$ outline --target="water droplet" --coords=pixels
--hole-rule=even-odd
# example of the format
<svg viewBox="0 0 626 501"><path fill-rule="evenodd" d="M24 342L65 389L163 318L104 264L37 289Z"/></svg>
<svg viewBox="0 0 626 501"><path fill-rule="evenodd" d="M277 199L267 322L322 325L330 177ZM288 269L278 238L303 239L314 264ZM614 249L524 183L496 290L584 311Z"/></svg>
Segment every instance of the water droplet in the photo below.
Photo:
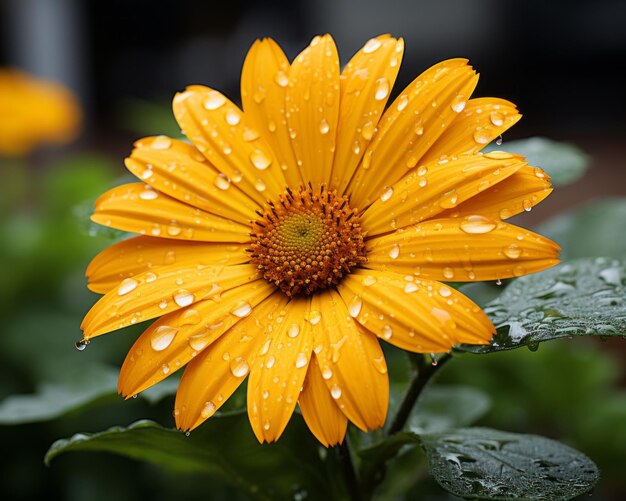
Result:
<svg viewBox="0 0 626 501"><path fill-rule="evenodd" d="M271 343L272 340L268 338L265 341L261 347L259 351L259 355L264 355L268 353Z"/></svg>
<svg viewBox="0 0 626 501"><path fill-rule="evenodd" d="M172 141L169 137L161 135L154 138L150 145L152 149L169 149L172 145Z"/></svg>
<svg viewBox="0 0 626 501"><path fill-rule="evenodd" d="M270 157L266 153L259 149L255 149L250 155L250 159L252 163L257 169L261 170L265 170L271 165L272 161Z"/></svg>
<svg viewBox="0 0 626 501"><path fill-rule="evenodd" d="M522 252L522 249L519 245L515 244L510 244L508 247L504 248L503 253L504 251L505 256L511 259L517 259L521 256Z"/></svg>
<svg viewBox="0 0 626 501"><path fill-rule="evenodd" d="M331 387L331 394L332 398L336 400L340 398L342 394L342 392L341 388L337 385L336 384Z"/></svg>
<svg viewBox="0 0 626 501"><path fill-rule="evenodd" d="M156 274L151 272L147 272L145 275L145 282L148 283L154 282L157 278L157 276Z"/></svg>
<svg viewBox="0 0 626 501"><path fill-rule="evenodd" d="M319 129L320 133L324 135L328 133L330 129L330 126L327 120L323 118L320 122Z"/></svg>
<svg viewBox="0 0 626 501"><path fill-rule="evenodd" d="M307 356L303 353L299 353L296 358L295 365L296 368L302 368L306 366L308 362L308 360Z"/></svg>
<svg viewBox="0 0 626 501"><path fill-rule="evenodd" d="M263 425L263 429L267 431L270 429L271 425L269 421L270 420L266 420Z"/></svg>
<svg viewBox="0 0 626 501"><path fill-rule="evenodd" d="M152 177L153 175L154 174L152 169L148 167L143 171L141 175L141 179L146 180Z"/></svg>
<svg viewBox="0 0 626 501"><path fill-rule="evenodd" d="M207 333L203 333L192 336L188 339L188 343L192 350L198 351L202 351L208 344L210 340L209 336L207 336Z"/></svg>
<svg viewBox="0 0 626 501"><path fill-rule="evenodd" d="M494 230L497 226L495 222L488 219L483 216L477 215L472 215L465 218L460 224L460 229L466 233L471 234L482 234L490 232Z"/></svg>
<svg viewBox="0 0 626 501"><path fill-rule="evenodd" d="M350 315L354 318L358 317L362 307L362 299L358 296L354 296L349 305L349 311Z"/></svg>
<svg viewBox="0 0 626 501"><path fill-rule="evenodd" d="M179 330L178 328L164 325L161 325L154 330L151 334L150 340L152 349L156 351L162 351L169 347Z"/></svg>
<svg viewBox="0 0 626 501"><path fill-rule="evenodd" d="M235 308L231 310L231 313L237 317L242 318L248 316L252 311L252 307L249 303L245 302L241 302L243 303L238 304Z"/></svg>
<svg viewBox="0 0 626 501"><path fill-rule="evenodd" d="M364 285L368 287L375 284L377 281L377 280L374 276L370 275L367 275L363 280L363 285Z"/></svg>
<svg viewBox="0 0 626 501"><path fill-rule="evenodd" d="M252 128L248 127L246 127L243 133L242 137L244 141L249 142L253 141L259 138L259 135L258 131Z"/></svg>
<svg viewBox="0 0 626 501"><path fill-rule="evenodd" d="M513 157L515 156L510 153L502 151L490 151L492 152L485 153L484 156L486 158L501 160L515 158ZM499 173L498 171L495 171L494 174Z"/></svg>
<svg viewBox="0 0 626 501"><path fill-rule="evenodd" d="M275 78L275 82L281 87L286 87L289 83L289 79L285 73L284 71L280 70L276 73Z"/></svg>
<svg viewBox="0 0 626 501"><path fill-rule="evenodd" d="M391 325L385 324L382 329L382 335L383 339L388 340L392 337L393 333Z"/></svg>
<svg viewBox="0 0 626 501"><path fill-rule="evenodd" d="M522 205L523 207L526 212L530 212L531 211L533 206L532 201L528 199L524 199L522 202Z"/></svg>
<svg viewBox="0 0 626 501"><path fill-rule="evenodd" d="M247 362L241 357L237 357L230 362L230 369L232 374L236 377L241 378L247 375L249 371L249 366Z"/></svg>
<svg viewBox="0 0 626 501"><path fill-rule="evenodd" d="M487 131L481 127L477 127L475 131L474 132L473 137L476 143L481 144L486 144L490 142L491 137L488 131Z"/></svg>
<svg viewBox="0 0 626 501"><path fill-rule="evenodd" d="M502 126L504 122L504 118L502 114L502 113L494 111L490 113L490 120L493 125L498 127Z"/></svg>
<svg viewBox="0 0 626 501"><path fill-rule="evenodd" d="M410 293L415 292L418 290L418 286L413 282L407 282L404 288L404 292L406 293Z"/></svg>
<svg viewBox="0 0 626 501"><path fill-rule="evenodd" d="M226 190L230 187L231 183L227 176L225 174L221 173L214 178L214 184L218 189L222 190Z"/></svg>
<svg viewBox="0 0 626 501"><path fill-rule="evenodd" d="M361 130L361 134L364 139L368 141L372 139L375 129L375 124L371 121L367 121L363 126Z"/></svg>
<svg viewBox="0 0 626 501"><path fill-rule="evenodd" d="M519 277L524 275L525 273L525 271L523 267L518 265L513 268L513 272L514 276Z"/></svg>
<svg viewBox="0 0 626 501"><path fill-rule="evenodd" d="M329 367L325 367L322 371L322 375L323 379L327 380L331 379L333 374L331 369Z"/></svg>
<svg viewBox="0 0 626 501"><path fill-rule="evenodd" d="M386 187L385 187L383 192L379 199L383 202L389 201L388 200L390 199L394 192L393 187L389 186L388 186Z"/></svg>
<svg viewBox="0 0 626 501"><path fill-rule="evenodd" d="M380 40L376 39L371 39L364 45L363 49L363 53L368 54L372 53L381 47L382 43Z"/></svg>
<svg viewBox="0 0 626 501"><path fill-rule="evenodd" d="M546 177L546 175L544 171L540 168L535 168L534 171L535 176L542 179Z"/></svg>
<svg viewBox="0 0 626 501"><path fill-rule="evenodd" d="M201 416L204 420L205 419L209 417L215 412L216 408L215 404L211 401L208 401L204 403L204 404L201 411Z"/></svg>
<svg viewBox="0 0 626 501"><path fill-rule="evenodd" d="M463 111L466 105L466 102L463 96L459 95L451 102L451 107L454 112L459 113Z"/></svg>
<svg viewBox="0 0 626 501"><path fill-rule="evenodd" d="M176 225L175 223L171 223L167 228L167 233L171 236L176 236L180 234L181 232L181 228Z"/></svg>
<svg viewBox="0 0 626 501"><path fill-rule="evenodd" d="M500 286L501 284L502 286L502 281L499 279L496 280L496 285Z"/></svg>
<svg viewBox="0 0 626 501"><path fill-rule="evenodd" d="M317 310L311 310L308 314L307 320L308 318L308 320L311 325L317 325L321 320L321 313Z"/></svg>
<svg viewBox="0 0 626 501"><path fill-rule="evenodd" d="M495 144L499 146L502 145L503 140L502 135L500 135L495 142Z"/></svg>
<svg viewBox="0 0 626 501"><path fill-rule="evenodd" d="M174 296L174 300L177 305L181 307L185 307L188 306L194 302L195 298L194 294L193 294L188 291L184 289L180 289Z"/></svg>
<svg viewBox="0 0 626 501"><path fill-rule="evenodd" d="M399 255L400 251L400 246L397 244L393 244L391 248L390 249L388 254L391 259L397 259Z"/></svg>
<svg viewBox="0 0 626 501"><path fill-rule="evenodd" d="M135 279L131 278L127 278L123 280L122 281L118 288L118 296L122 296L129 293L135 289L138 285L138 283Z"/></svg>
<svg viewBox="0 0 626 501"><path fill-rule="evenodd" d="M171 370L170 366L166 363L164 364L163 364L161 368L161 372L165 375L169 374Z"/></svg>
<svg viewBox="0 0 626 501"><path fill-rule="evenodd" d="M445 267L443 270L443 275L445 279L451 280L454 276L454 271L449 267Z"/></svg>
<svg viewBox="0 0 626 501"><path fill-rule="evenodd" d="M255 188L260 192L261 192L265 191L266 187L265 182L260 178L258 178L255 183Z"/></svg>
<svg viewBox="0 0 626 501"><path fill-rule="evenodd" d="M264 86L260 85L258 85L254 93L253 94L253 99L256 104L260 104L265 99L266 95L266 90Z"/></svg>
<svg viewBox="0 0 626 501"><path fill-rule="evenodd" d="M419 180L418 185L420 187L425 187L427 184L427 179L425 178L423 178Z"/></svg>
<svg viewBox="0 0 626 501"><path fill-rule="evenodd" d="M458 196L455 190L451 190L443 195L439 202L440 207L444 209L449 209L455 207L458 203Z"/></svg>
<svg viewBox="0 0 626 501"><path fill-rule="evenodd" d="M90 341L88 340L83 339L76 342L75 343L75 348L79 351L84 351L88 344L90 344Z"/></svg>
<svg viewBox="0 0 626 501"><path fill-rule="evenodd" d="M219 108L226 103L226 97L220 93L211 89L207 94L207 96L204 101L203 105L206 110L214 110Z"/></svg>
<svg viewBox="0 0 626 501"><path fill-rule="evenodd" d="M387 79L383 77L384 78L380 78L376 81L375 98L377 100L383 100L388 96L390 88L389 83Z"/></svg>
<svg viewBox="0 0 626 501"><path fill-rule="evenodd" d="M168 304L167 300L164 299L159 302L159 308L162 309L166 309L168 305Z"/></svg>
<svg viewBox="0 0 626 501"><path fill-rule="evenodd" d="M226 121L229 125L234 125L232 126L239 124L241 117L240 113L234 108L229 108L224 117Z"/></svg>
<svg viewBox="0 0 626 501"><path fill-rule="evenodd" d="M287 333L290 338L296 338L300 332L300 328L298 324L294 323L288 328L288 332Z"/></svg>
<svg viewBox="0 0 626 501"><path fill-rule="evenodd" d="M143 200L153 200L158 198L158 192L154 190L150 189L146 189L139 194L139 198Z"/></svg>
<svg viewBox="0 0 626 501"><path fill-rule="evenodd" d="M451 296L452 292L451 289L445 286L441 286L439 290L439 294L443 297L447 297Z"/></svg>
<svg viewBox="0 0 626 501"><path fill-rule="evenodd" d="M401 112L401 111L405 109L408 104L409 100L407 95L403 95L398 98L397 111Z"/></svg>
<svg viewBox="0 0 626 501"><path fill-rule="evenodd" d="M270 355L267 359L267 360L265 365L267 369L270 369L274 366L275 362L275 357Z"/></svg>

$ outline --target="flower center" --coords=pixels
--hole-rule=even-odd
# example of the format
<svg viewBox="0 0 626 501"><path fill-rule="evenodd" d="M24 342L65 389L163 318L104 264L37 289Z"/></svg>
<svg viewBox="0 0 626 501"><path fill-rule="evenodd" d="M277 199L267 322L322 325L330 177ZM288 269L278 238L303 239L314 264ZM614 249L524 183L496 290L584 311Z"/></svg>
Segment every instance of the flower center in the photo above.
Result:
<svg viewBox="0 0 626 501"><path fill-rule="evenodd" d="M349 207L347 198L341 197L334 191L328 191L324 185L315 190L310 184L305 188L301 187L297 192L289 189L274 202L268 202L268 208L253 224L249 251L252 263L256 264L265 279L279 287L287 296L308 295L321 288L326 288L337 283L356 266L366 261L364 240L356 210Z"/></svg>

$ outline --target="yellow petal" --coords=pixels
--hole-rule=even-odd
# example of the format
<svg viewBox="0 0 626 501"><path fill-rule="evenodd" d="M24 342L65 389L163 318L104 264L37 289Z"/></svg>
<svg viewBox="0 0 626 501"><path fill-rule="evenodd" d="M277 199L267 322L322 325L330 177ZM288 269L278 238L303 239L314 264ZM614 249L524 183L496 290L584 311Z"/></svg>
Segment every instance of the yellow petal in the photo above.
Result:
<svg viewBox="0 0 626 501"><path fill-rule="evenodd" d="M333 289L328 289L313 296L312 312L309 316L315 341L315 351L323 379L326 384L331 396L348 419L361 429L365 431L383 426L386 418L389 400L389 385L385 358L378 341L374 335L364 329L353 319L340 295Z"/></svg>
<svg viewBox="0 0 626 501"><path fill-rule="evenodd" d="M271 148L254 128L248 119L237 106L216 90L201 86L190 86L183 92L176 95L173 102L174 115L185 134L210 162L251 198L263 205L268 198L273 199L285 190L286 183L279 164Z"/></svg>
<svg viewBox="0 0 626 501"><path fill-rule="evenodd" d="M309 309L310 298L293 298L283 311L276 311L275 328L266 331L259 351L251 366L251 371L247 390L248 414L252 428L259 442L274 442L279 438L291 417L300 394L312 353L312 338L309 324L304 321Z"/></svg>
<svg viewBox="0 0 626 501"><path fill-rule="evenodd" d="M430 148L423 158L422 163L439 160L442 155L448 155L470 154L479 151L519 121L521 117L514 104L502 99L492 98L470 99L464 109L445 132Z"/></svg>
<svg viewBox="0 0 626 501"><path fill-rule="evenodd" d="M244 62L241 78L241 92L243 109L251 124L264 138L273 149L283 171L286 181L292 188L300 186L303 182L291 144L285 109L285 100L290 69L289 63L287 58L279 46L271 39L263 39L255 42L249 51Z"/></svg>
<svg viewBox="0 0 626 501"><path fill-rule="evenodd" d="M98 254L91 262L85 272L89 280L88 288L94 292L104 294L118 285L123 280L165 265L170 265L175 263L182 268L187 268L197 265L231 265L244 263L249 260L243 244L204 243L163 239L144 236L139 236L122 241L108 247Z"/></svg>
<svg viewBox="0 0 626 501"><path fill-rule="evenodd" d="M260 206L238 189L226 176L210 165L206 159L193 145L162 136L141 139L136 142L130 157L125 160L126 167L140 179L160 191L180 201L214 214L245 224L256 217L255 212Z"/></svg>
<svg viewBox="0 0 626 501"><path fill-rule="evenodd" d="M91 218L96 223L130 232L175 239L215 242L237 242L241 243L249 241L249 226L212 214L182 203L141 183L132 183L113 188L102 195L95 203L95 211Z"/></svg>
<svg viewBox="0 0 626 501"><path fill-rule="evenodd" d="M369 146L348 190L351 196L351 202L357 207L363 208L379 196L385 186L391 185L400 179L411 169L418 165L421 159L435 141L441 136L456 117L462 103L468 99L479 79L465 59L452 59L433 66L417 78L406 88L386 111L381 119L377 132Z"/></svg>
<svg viewBox="0 0 626 501"><path fill-rule="evenodd" d="M529 166L524 166L508 178L500 182L453 208L440 213L440 217L463 217L474 214L480 214L488 218L507 219L525 210L528 211L547 197L552 191L548 175L542 169Z"/></svg>
<svg viewBox="0 0 626 501"><path fill-rule="evenodd" d="M445 210L453 208L484 190L504 180L525 165L523 158L509 154L478 154L457 157L443 163L437 162L422 166L386 190L364 213L362 219L362 226L369 236L385 233L414 224L435 216Z"/></svg>
<svg viewBox="0 0 626 501"><path fill-rule="evenodd" d="M85 317L81 326L84 332L84 339L88 339L102 334L169 313L194 303L217 295L224 291L257 279L258 273L255 266L251 264L228 266L192 266L183 268L177 264L157 268L123 280L118 287L105 294L91 309Z"/></svg>
<svg viewBox="0 0 626 501"><path fill-rule="evenodd" d="M129 351L121 370L118 385L118 392L128 398L152 386L184 366L239 321L249 315L255 307L274 292L275 288L265 280L257 280L227 291L211 299L201 301L188 307L171 313L162 317L152 324L137 340Z"/></svg>
<svg viewBox="0 0 626 501"><path fill-rule="evenodd" d="M427 353L447 352L457 343L487 344L496 330L481 309L465 296L452 288L438 282L417 278L409 282L400 275L394 273L369 270L357 270L342 281L338 289L351 314L358 322L376 335L399 348L414 352Z"/></svg>
<svg viewBox="0 0 626 501"><path fill-rule="evenodd" d="M340 410L326 385L322 376L318 362L314 357L309 366L304 385L298 401L302 415L307 425L316 438L326 447L342 443L347 429L347 418Z"/></svg>
<svg viewBox="0 0 626 501"><path fill-rule="evenodd" d="M367 267L382 271L390 271L432 280L455 281L474 281L503 279L536 272L558 263L558 245L546 238L524 229L479 215L471 215L467 217L430 220L397 232L367 241L368 260Z"/></svg>
<svg viewBox="0 0 626 501"><path fill-rule="evenodd" d="M331 186L337 187L339 193L344 193L363 155L373 136L394 84L401 63L404 47L403 39L397 40L387 35L383 35L368 41L362 49L354 55L343 70L341 75L339 120L337 135L337 141Z"/></svg>
<svg viewBox="0 0 626 501"><path fill-rule="evenodd" d="M287 302L286 295L276 292L252 310L249 316L238 322L227 332L190 362L184 372L177 393L174 413L177 427L185 431L194 429L219 409L246 378L260 344L264 338L264 333L276 327L275 312L284 308Z"/></svg>
<svg viewBox="0 0 626 501"><path fill-rule="evenodd" d="M286 105L289 129L297 162L305 182L326 183L330 180L336 139L339 107L339 61L336 47L331 35L315 36L309 46L296 57L291 67L286 97Z"/></svg>

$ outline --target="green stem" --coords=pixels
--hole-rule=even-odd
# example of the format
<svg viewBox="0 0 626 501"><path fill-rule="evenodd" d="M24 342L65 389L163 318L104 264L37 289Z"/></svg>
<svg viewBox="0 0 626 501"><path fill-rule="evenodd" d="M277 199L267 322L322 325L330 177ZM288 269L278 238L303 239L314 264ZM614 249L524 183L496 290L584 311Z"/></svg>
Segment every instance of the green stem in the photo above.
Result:
<svg viewBox="0 0 626 501"><path fill-rule="evenodd" d="M435 373L451 358L451 354L446 354L438 360L436 364L428 364L422 355L417 358L417 366L418 372L412 381L406 394L394 418L388 431L388 435L393 435L403 429L423 389Z"/></svg>
<svg viewBox="0 0 626 501"><path fill-rule="evenodd" d="M347 488L348 494L351 501L361 501L362 499L359 483L354 466L348 441L348 436L346 435L345 439L337 448L339 458L345 483Z"/></svg>

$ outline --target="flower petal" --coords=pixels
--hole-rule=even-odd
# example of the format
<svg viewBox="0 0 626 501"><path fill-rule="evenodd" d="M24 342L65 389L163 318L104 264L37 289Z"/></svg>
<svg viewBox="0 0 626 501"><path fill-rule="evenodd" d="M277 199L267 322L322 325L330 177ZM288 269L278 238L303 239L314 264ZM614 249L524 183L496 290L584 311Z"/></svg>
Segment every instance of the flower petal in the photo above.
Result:
<svg viewBox="0 0 626 501"><path fill-rule="evenodd" d="M339 94L340 86L339 61L336 47L331 35L315 36L309 46L296 57L291 67L286 97L286 104L288 123L291 136L293 149L305 183L328 183L330 179L335 148L339 107Z"/></svg>
<svg viewBox="0 0 626 501"><path fill-rule="evenodd" d="M271 148L253 127L247 117L240 111L238 107L219 92L206 87L195 85L188 88L174 97L173 104L174 115L185 134L210 162L251 198L263 205L268 197L273 199L283 192L286 185L282 170Z"/></svg>
<svg viewBox="0 0 626 501"><path fill-rule="evenodd" d="M194 303L217 295L224 291L252 281L259 277L255 266L251 264L228 266L191 266L184 268L177 264L174 264L143 273L122 281L118 287L104 295L91 309L85 317L81 326L84 332L83 339L87 339L137 323L169 313Z"/></svg>
<svg viewBox="0 0 626 501"><path fill-rule="evenodd" d="M351 314L358 322L376 335L399 348L414 352L427 353L447 352L457 343L487 344L495 330L488 318L480 308L464 295L452 288L438 282L423 279L405 280L399 274L369 270L357 270L342 281L338 289Z"/></svg>
<svg viewBox="0 0 626 501"><path fill-rule="evenodd" d="M336 186L339 193L344 193L374 133L396 79L402 58L404 47L404 40L392 38L387 35L382 35L368 41L363 48L352 57L341 74L339 121L338 125L336 150L334 159L331 186Z"/></svg>
<svg viewBox="0 0 626 501"><path fill-rule="evenodd" d="M523 158L504 153L483 155L479 154L458 157L443 164L438 162L422 166L389 188L366 210L361 219L362 225L369 236L385 233L432 218L443 211L452 208L476 195L481 191L507 178L525 165Z"/></svg>
<svg viewBox="0 0 626 501"><path fill-rule="evenodd" d="M116 187L108 191L97 199L91 220L102 225L126 231L175 239L217 242L237 242L241 243L249 241L250 227L203 211L180 202L141 183L133 183Z"/></svg>
<svg viewBox="0 0 626 501"><path fill-rule="evenodd" d="M307 425L316 438L326 447L332 446L342 443L347 429L347 418L340 410L326 385L321 373L318 361L314 358L310 363L302 391L298 401L302 415Z"/></svg>
<svg viewBox="0 0 626 501"><path fill-rule="evenodd" d="M276 311L275 328L266 330L260 351L252 364L247 390L248 414L253 430L259 442L274 442L279 438L291 417L300 394L312 353L312 338L309 325L304 320L308 313L311 298L293 298L283 311Z"/></svg>
<svg viewBox="0 0 626 501"><path fill-rule="evenodd" d="M260 343L264 340L264 333L275 327L275 312L284 308L287 302L286 295L276 292L251 311L250 315L235 324L231 329L203 351L188 364L181 379L176 397L174 413L177 427L185 431L194 429L218 410L245 379Z"/></svg>
<svg viewBox="0 0 626 501"><path fill-rule="evenodd" d="M239 244L207 243L184 241L180 241L142 236L138 236L117 243L106 248L93 259L86 270L86 275L89 280L88 288L97 293L105 294L118 285L123 280L165 265L176 264L182 268L198 265L228 265L241 264L247 262L249 258L245 251L245 245Z"/></svg>
<svg viewBox="0 0 626 501"><path fill-rule="evenodd" d="M236 323L250 314L254 308L274 292L276 288L264 280L257 280L226 291L220 296L201 301L188 307L171 313L162 317L152 324L137 340L129 351L121 370L118 385L118 392L128 398L152 386L173 373L183 366L218 339Z"/></svg>
<svg viewBox="0 0 626 501"><path fill-rule="evenodd" d="M378 130L367 150L360 166L357 170L348 190L354 206L364 208L381 194L384 187L393 184L404 176L408 169L414 168L435 141L441 136L456 117L461 106L469 97L476 85L478 77L465 59L452 59L438 64L427 70L409 85L386 111L380 121Z"/></svg>
<svg viewBox="0 0 626 501"><path fill-rule="evenodd" d="M290 68L289 61L279 46L271 38L256 41L250 49L244 62L241 78L241 92L243 109L253 127L258 130L274 151L282 169L287 183L293 188L303 184L291 143L285 110L285 99Z"/></svg>
<svg viewBox="0 0 626 501"><path fill-rule="evenodd" d="M375 429L384 425L389 401L389 383L384 355L377 339L351 318L348 308L338 293L333 289L328 289L313 296L312 311L309 316L315 341L316 358L319 364L322 376L332 397L349 420L362 430Z"/></svg>
<svg viewBox="0 0 626 501"><path fill-rule="evenodd" d="M488 218L497 219L507 219L524 211L528 211L547 197L552 191L548 174L538 167L524 166L508 178L500 182L453 208L440 213L440 217L463 217L475 214L480 214Z"/></svg>
<svg viewBox="0 0 626 501"><path fill-rule="evenodd" d="M234 186L226 176L210 165L206 159L193 145L162 136L144 138L136 142L130 157L125 160L126 167L139 178L154 188L182 202L226 218L245 224L256 217L255 212L260 206ZM167 149L162 145L168 145Z"/></svg>
<svg viewBox="0 0 626 501"><path fill-rule="evenodd" d="M443 154L448 156L474 153L480 150L519 121L521 117L514 104L502 99L492 98L470 99L463 110L446 131L428 150L420 162L425 163L438 160Z"/></svg>
<svg viewBox="0 0 626 501"><path fill-rule="evenodd" d="M471 281L494 280L534 273L558 263L558 245L548 239L529 231L497 220L492 220L476 214L467 217L429 220L401 231L367 241L368 258L367 267L382 271L390 271L432 280L453 281Z"/></svg>

